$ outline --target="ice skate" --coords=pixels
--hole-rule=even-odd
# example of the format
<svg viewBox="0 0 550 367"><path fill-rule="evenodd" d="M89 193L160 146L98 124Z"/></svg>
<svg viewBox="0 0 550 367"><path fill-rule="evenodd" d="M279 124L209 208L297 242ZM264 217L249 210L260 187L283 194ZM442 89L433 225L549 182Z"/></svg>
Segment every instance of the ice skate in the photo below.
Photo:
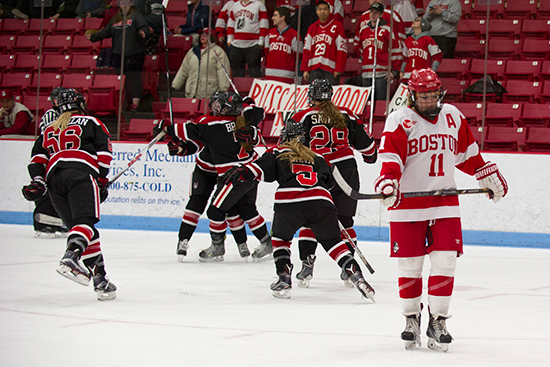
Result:
<svg viewBox="0 0 550 367"><path fill-rule="evenodd" d="M199 252L199 262L220 262L224 260L225 248L223 242L219 244L213 244L209 247Z"/></svg>
<svg viewBox="0 0 550 367"><path fill-rule="evenodd" d="M316 259L316 255L311 254L307 256L306 261L302 261L302 267L301 271L296 274L296 278L298 279L298 286L302 288L308 288L313 275L313 271L314 263Z"/></svg>
<svg viewBox="0 0 550 367"><path fill-rule="evenodd" d="M448 317L439 316L436 320L430 313L430 318L427 330L428 342L428 348L438 351L447 352L449 345L453 339L447 330L446 325L446 320Z"/></svg>
<svg viewBox="0 0 550 367"><path fill-rule="evenodd" d="M59 264L59 268L56 270L59 274L75 282L84 286L88 286L90 279L90 275L88 271L79 263L79 258L77 254L71 251L67 251L64 255Z"/></svg>
<svg viewBox="0 0 550 367"><path fill-rule="evenodd" d="M417 347L421 347L420 327L421 319L421 315L414 314L406 316L406 326L404 330L401 334L401 338L404 342L405 349L409 350Z"/></svg>
<svg viewBox="0 0 550 367"><path fill-rule="evenodd" d="M261 245L254 249L254 251L251 256L252 256L253 261L256 262L269 259L273 251L272 245L271 238L268 234L265 238L260 241Z"/></svg>
<svg viewBox="0 0 550 367"><path fill-rule="evenodd" d="M100 301L114 300L116 297L116 293L117 287L112 283L111 283L106 275L99 274L93 277L94 290L96 293L97 299Z"/></svg>
<svg viewBox="0 0 550 367"><path fill-rule="evenodd" d="M273 292L273 296L277 298L282 298L289 299L291 296L291 287L292 289L291 280L291 273L293 268L292 264L285 266L286 270L283 272L278 274L279 278L278 280L272 283L270 287Z"/></svg>
<svg viewBox="0 0 550 367"><path fill-rule="evenodd" d="M353 265L350 269L346 269L349 275L352 282L359 291L364 297L369 299L373 302L375 302L374 298L375 292L373 288L367 283L362 274L359 270L356 271L350 274L351 269L353 269Z"/></svg>
<svg viewBox="0 0 550 367"><path fill-rule="evenodd" d="M343 268L340 277L342 281L343 279L345 287L353 288L354 286L352 281L349 275Z"/></svg>
<svg viewBox="0 0 550 367"><path fill-rule="evenodd" d="M250 256L250 252L248 248L248 247L246 242L237 245L240 257L245 259L245 261L248 261L248 257Z"/></svg>
<svg viewBox="0 0 550 367"><path fill-rule="evenodd" d="M177 249L178 260L179 262L183 262L184 259L187 254L187 251L189 247L188 240L189 239L183 239L178 242Z"/></svg>
<svg viewBox="0 0 550 367"><path fill-rule="evenodd" d="M47 226L35 231L35 238L47 239L58 238L66 238L68 235L68 230L65 228L59 227L55 228L53 227Z"/></svg>

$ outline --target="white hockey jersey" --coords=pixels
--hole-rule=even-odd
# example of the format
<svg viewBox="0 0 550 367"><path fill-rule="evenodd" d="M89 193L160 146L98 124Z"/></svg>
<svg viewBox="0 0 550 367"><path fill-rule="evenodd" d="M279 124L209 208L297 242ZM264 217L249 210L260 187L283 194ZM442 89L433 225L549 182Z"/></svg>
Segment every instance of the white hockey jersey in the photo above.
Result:
<svg viewBox="0 0 550 367"><path fill-rule="evenodd" d="M267 17L267 11L265 5L259 1L253 0L246 4L241 1L234 3L229 14L227 29L227 42L235 47L242 48L248 48L258 45L263 48L268 30L269 24Z"/></svg>
<svg viewBox="0 0 550 367"><path fill-rule="evenodd" d="M409 192L451 189L457 189L454 177L455 167L470 175L474 175L475 171L485 164L478 147L463 114L454 105L444 104L442 109L434 121L428 121L411 108L403 108L393 112L387 118L379 150L379 158L382 162L381 175L391 179L398 179L401 192ZM390 220L408 222L441 218L460 217L458 196L432 196L429 197L403 198L398 206L390 209Z"/></svg>

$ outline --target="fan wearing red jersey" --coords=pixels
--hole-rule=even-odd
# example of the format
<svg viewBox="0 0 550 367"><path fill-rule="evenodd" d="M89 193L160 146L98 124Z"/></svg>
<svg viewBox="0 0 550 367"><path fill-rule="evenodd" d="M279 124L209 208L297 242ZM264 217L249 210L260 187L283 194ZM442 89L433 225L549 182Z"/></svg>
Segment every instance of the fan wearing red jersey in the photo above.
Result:
<svg viewBox="0 0 550 367"><path fill-rule="evenodd" d="M412 70L430 68L436 72L443 58L443 54L434 40L428 35L432 25L425 19L418 16L412 23L413 34L406 39L403 55L404 55L404 60L401 67L400 78L407 82L410 77Z"/></svg>
<svg viewBox="0 0 550 367"><path fill-rule="evenodd" d="M275 27L269 30L266 40L265 50L266 56L266 60L265 79L278 81L286 83L294 83L296 59L296 53L298 50L298 38L296 30L292 29L288 24L290 20L290 10L286 7L277 7L274 11L272 18L273 23Z"/></svg>
<svg viewBox="0 0 550 367"><path fill-rule="evenodd" d="M47 192L55 209L69 230L66 250L57 270L59 274L86 287L93 277L94 290L99 301L116 299L116 286L110 282L106 274L103 256L101 251L99 231L94 226L100 219L99 204L107 198L107 176L112 158L111 139L107 128L95 117L84 115L85 105L83 97L71 89L61 93L58 98L59 118L45 129L33 146L31 162L27 168L32 179L31 184L23 187L23 195L27 200L36 201Z"/></svg>
<svg viewBox="0 0 550 367"><path fill-rule="evenodd" d="M477 179L480 187L492 189L492 198L495 203L507 194L508 188L506 181L495 164L484 160L464 116L455 106L442 103L444 94L441 81L435 72L429 69L413 70L409 83L409 107L392 112L387 118L380 146L380 158L382 165L379 178L375 182L375 191L386 196L384 203L390 206L390 234L391 256L398 259L399 294L407 326L401 335L407 349L420 345L420 322L422 307L422 272L425 255L429 257L431 265L428 281L428 293L427 298L429 317L427 332L429 349L447 351L452 338L446 327L454 281L457 259L463 253L463 244L458 196L437 196L417 198L401 198L399 192L406 192L457 189L454 177L455 168Z"/></svg>
<svg viewBox="0 0 550 367"><path fill-rule="evenodd" d="M340 22L336 21L331 13L329 5L326 0L316 0L316 12L319 19L309 27L304 42L303 54L301 68L305 80L309 82L318 79L327 79L333 85L339 84L340 76L344 70L347 59L347 43L343 26Z"/></svg>

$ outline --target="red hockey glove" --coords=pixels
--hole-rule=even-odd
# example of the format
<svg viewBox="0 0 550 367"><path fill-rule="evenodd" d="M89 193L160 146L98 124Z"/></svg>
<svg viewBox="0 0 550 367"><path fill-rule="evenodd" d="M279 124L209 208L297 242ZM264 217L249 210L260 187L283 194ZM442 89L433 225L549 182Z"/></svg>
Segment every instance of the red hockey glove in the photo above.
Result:
<svg viewBox="0 0 550 367"><path fill-rule="evenodd" d="M248 126L235 130L234 134L237 141L239 142L253 144L257 140L258 134L257 136L257 131L254 127L250 126Z"/></svg>
<svg viewBox="0 0 550 367"><path fill-rule="evenodd" d="M109 193L108 190L108 182L109 182L107 178L98 178L97 182L98 182L99 189L100 203L103 203L107 198Z"/></svg>
<svg viewBox="0 0 550 367"><path fill-rule="evenodd" d="M506 181L500 172L496 164L495 163L487 162L484 166L476 170L475 177L478 181L478 183L481 188L487 188L491 190L493 194L492 197L488 193L487 197L492 198L495 203L508 194L508 186Z"/></svg>
<svg viewBox="0 0 550 367"><path fill-rule="evenodd" d="M400 200L399 184L396 179L392 179L382 175L376 179L374 186L375 186L375 193L382 194L386 197L383 200L383 205L387 207L394 207L398 205Z"/></svg>
<svg viewBox="0 0 550 367"><path fill-rule="evenodd" d="M22 193L26 200L31 201L35 201L42 197L45 193L47 189L46 183L42 177L37 176L32 180L30 184L22 188Z"/></svg>

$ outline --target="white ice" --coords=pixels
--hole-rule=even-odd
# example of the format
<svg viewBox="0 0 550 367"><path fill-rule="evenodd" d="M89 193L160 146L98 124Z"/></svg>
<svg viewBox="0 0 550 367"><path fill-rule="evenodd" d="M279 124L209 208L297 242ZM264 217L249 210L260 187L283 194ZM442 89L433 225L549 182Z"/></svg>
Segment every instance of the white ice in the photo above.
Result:
<svg viewBox="0 0 550 367"><path fill-rule="evenodd" d="M0 225L0 363L4 366L170 366L348 366L421 367L484 366L548 366L550 355L550 250L466 246L464 255L459 259L451 310L453 317L446 323L454 339L447 354L427 349L425 332L427 313L423 313L422 348L410 351L405 350L399 337L405 323L401 314L396 285L396 262L388 256L388 243L360 241L360 247L377 272L372 276L364 269L367 279L376 289L376 304L361 298L357 290L346 288L339 278L339 269L320 247L313 277L309 290L294 286L290 300L274 299L269 288L275 274L273 261L246 263L239 257L232 237L226 241L227 254L224 262L213 264L198 263L198 252L209 245L209 236L198 232L192 238L190 252L184 263L178 263L175 253L177 233L136 231L101 230L103 251L110 278L119 288L116 301L97 302L92 286L83 287L58 275L55 270L65 248L65 239L34 239L31 226ZM293 262L298 269L297 245L293 244ZM259 243L251 236L248 244L251 250Z"/></svg>

